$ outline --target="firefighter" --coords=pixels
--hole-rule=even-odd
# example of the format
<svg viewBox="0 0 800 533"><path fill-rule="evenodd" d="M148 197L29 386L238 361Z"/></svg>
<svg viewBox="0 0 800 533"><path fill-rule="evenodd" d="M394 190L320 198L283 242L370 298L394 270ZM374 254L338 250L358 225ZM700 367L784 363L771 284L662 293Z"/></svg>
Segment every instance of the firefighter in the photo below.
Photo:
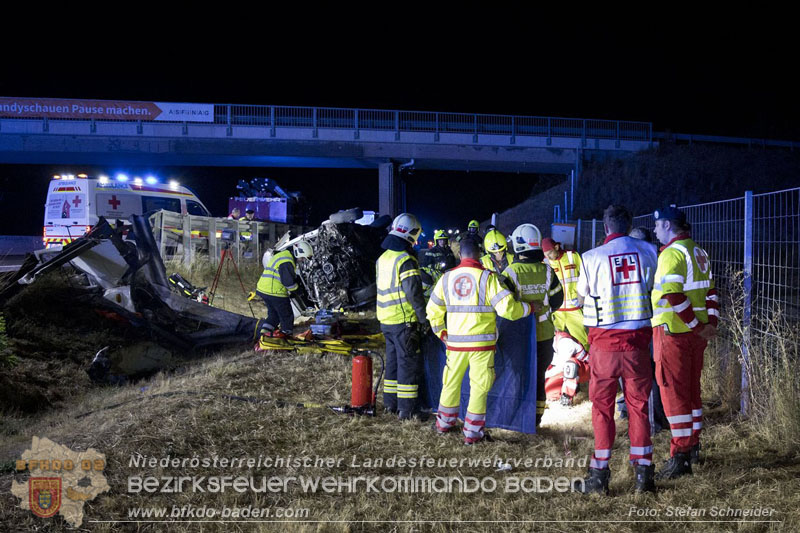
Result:
<svg viewBox="0 0 800 533"><path fill-rule="evenodd" d="M479 221L472 219L468 224L467 231L463 233L460 233L456 240L460 244L464 239L471 240L475 243L479 250L479 254L483 254L483 240L480 236L479 231Z"/></svg>
<svg viewBox="0 0 800 533"><path fill-rule="evenodd" d="M502 233L495 229L490 229L486 234L484 238L484 248L487 253L480 258L481 264L488 270L498 273L502 273L514 260L513 254L507 252L507 242L505 237Z"/></svg>
<svg viewBox="0 0 800 533"><path fill-rule="evenodd" d="M561 244L548 237L542 240L542 249L561 284L563 291L563 304L552 313L554 327L562 331L568 331L570 335L581 343L586 351L589 347L586 330L583 324L583 312L578 302L578 296L576 288L581 262L581 256L576 252L563 250Z"/></svg>
<svg viewBox="0 0 800 533"><path fill-rule="evenodd" d="M435 284L445 271L455 267L456 261L449 244L449 238L444 229L437 229L434 233L434 246L426 251L421 261L421 269L430 276L430 284L426 290L426 299L428 298L432 289Z"/></svg>
<svg viewBox="0 0 800 533"><path fill-rule="evenodd" d="M655 250L643 241L627 236L633 218L624 206L612 205L605 210L603 220L606 237L603 245L584 253L577 288L578 295L584 302L584 323L589 329L588 338L590 346L590 399L592 403L592 421L594 432L594 450L588 476L583 483L575 485L576 490L586 493L607 493L610 474L608 465L615 436L614 407L619 378L622 378L629 415L630 461L635 467L635 491L640 492L651 492L655 490L648 408L648 398L651 388L651 371L649 348L652 332L650 325L652 314L649 298L657 262Z"/></svg>
<svg viewBox="0 0 800 533"><path fill-rule="evenodd" d="M702 426L702 409L700 382L704 351L709 339L715 336L719 313L718 299L708 255L690 236L690 228L684 213L672 206L655 212L655 236L664 245L660 252L652 296L653 316L652 320L654 356L656 364L656 378L660 387L664 408L671 430L670 452L671 458L659 472L658 479L670 479L692 473L692 463L699 462L700 443L699 438Z"/></svg>
<svg viewBox="0 0 800 533"><path fill-rule="evenodd" d="M459 411L461 386L464 374L469 366L470 380L470 397L463 428L465 445L470 445L480 442L487 437L484 431L488 393L494 381L494 356L497 338L496 314L510 320L516 320L529 315L532 309L530 304L518 302L511 291L502 286L496 274L483 268L479 262L480 252L473 240L463 240L460 245L461 262L457 267L446 272L436 285L427 306L427 316L434 332L446 345L447 360L442 379L443 383L435 426L436 431L443 434L454 430Z"/></svg>
<svg viewBox="0 0 800 533"><path fill-rule="evenodd" d="M577 392L578 384L589 382L589 367L588 352L584 349L583 345L567 332L562 330L556 330L553 342L553 350L554 354L552 364L548 367L545 377L545 389L548 401L559 400L562 406L571 407Z"/></svg>
<svg viewBox="0 0 800 533"><path fill-rule="evenodd" d="M242 220L246 222L250 222L255 221L255 212L252 206L248 205L245 211L245 215Z"/></svg>
<svg viewBox="0 0 800 533"><path fill-rule="evenodd" d="M291 247L281 251L271 256L263 255L264 270L258 283L256 293L263 299L268 311L268 315L262 328L262 333L274 337L286 337L292 335L294 316L288 294L298 289L297 275L296 271L297 261L304 261L310 259L314 253L308 241L300 240Z"/></svg>
<svg viewBox="0 0 800 533"><path fill-rule="evenodd" d="M511 241L515 255L514 262L504 270L503 275L510 280L520 301L532 303L536 315L537 367L537 394L536 427L540 425L546 406L545 375L553 357L553 346L554 328L551 318L551 307L560 307L563 297L563 292L557 278L550 267L544 261L544 257L541 247L541 233L534 224L522 224L513 231Z"/></svg>
<svg viewBox="0 0 800 533"><path fill-rule="evenodd" d="M413 214L403 213L395 218L381 246L385 251L377 261L377 316L386 341L386 362L384 386L384 409L390 413L397 413L400 420L414 419L425 419L427 414L420 410L418 399L422 365L421 340L429 328L426 316L420 268L413 248L421 233L421 225Z"/></svg>

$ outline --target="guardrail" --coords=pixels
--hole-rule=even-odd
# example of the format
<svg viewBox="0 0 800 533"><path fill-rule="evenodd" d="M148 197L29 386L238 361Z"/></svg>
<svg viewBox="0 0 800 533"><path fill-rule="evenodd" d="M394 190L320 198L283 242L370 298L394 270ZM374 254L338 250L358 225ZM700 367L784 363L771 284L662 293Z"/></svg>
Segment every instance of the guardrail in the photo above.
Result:
<svg viewBox="0 0 800 533"><path fill-rule="evenodd" d="M218 264L223 250L230 250L235 262L260 262L263 252L274 245L286 232L290 232L293 238L310 230L303 226L261 221L248 221L187 215L162 210L151 215L150 220L160 253L164 260L177 259L190 266L199 256L205 256L213 264Z"/></svg>
<svg viewBox="0 0 800 533"><path fill-rule="evenodd" d="M477 135L486 134L509 136L565 137L650 142L653 138L652 123L644 122L556 117L503 115L424 111L261 105L223 104L213 104L213 123L218 125L235 126L254 126L269 127L273 136L275 128L310 128L316 131L320 129L340 129L353 130L355 140L361 130L393 131L399 136L400 132L460 133ZM16 120L44 120L43 131L48 131L48 121L75 121L96 123L113 122L125 122L143 124L141 120L131 119L124 115L99 119L85 118L56 118L44 114L40 116L10 117ZM193 124L187 121L158 119L161 123ZM80 100L58 99L64 102L77 102Z"/></svg>

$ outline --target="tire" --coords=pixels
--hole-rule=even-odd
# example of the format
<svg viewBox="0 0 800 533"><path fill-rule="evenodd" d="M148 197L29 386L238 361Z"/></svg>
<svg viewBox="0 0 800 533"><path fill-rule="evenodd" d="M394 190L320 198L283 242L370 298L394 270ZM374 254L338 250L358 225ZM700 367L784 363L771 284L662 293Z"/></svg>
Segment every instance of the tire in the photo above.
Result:
<svg viewBox="0 0 800 533"><path fill-rule="evenodd" d="M330 215L329 220L334 223L337 224L353 222L363 217L363 210L359 208L353 208L351 209L345 210L334 213Z"/></svg>

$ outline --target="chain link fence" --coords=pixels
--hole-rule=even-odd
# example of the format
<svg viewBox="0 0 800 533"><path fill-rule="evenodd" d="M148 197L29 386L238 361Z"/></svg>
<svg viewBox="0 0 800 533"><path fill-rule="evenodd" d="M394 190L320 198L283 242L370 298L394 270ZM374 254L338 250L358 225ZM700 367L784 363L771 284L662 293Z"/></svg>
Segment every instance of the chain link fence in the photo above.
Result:
<svg viewBox="0 0 800 533"><path fill-rule="evenodd" d="M787 339L779 334L774 326L776 318L795 332L800 324L800 187L761 194L746 193L744 197L687 206L677 206L685 213L692 228L692 238L706 250L711 258L713 275L723 302L741 301L743 308L741 315L733 315L739 320L743 337L739 346L727 346L732 350L740 348L746 365L749 347L756 343L779 350L779 346L786 346ZM584 252L602 243L605 236L602 220L576 220L576 251ZM655 226L653 213L634 217L632 227L644 227L652 232ZM746 372L742 376L742 390L748 387ZM742 402L746 401L747 395L742 394ZM796 344L798 336L789 341ZM798 348L795 344L792 349L797 353ZM743 402L742 409L746 411L747 407Z"/></svg>

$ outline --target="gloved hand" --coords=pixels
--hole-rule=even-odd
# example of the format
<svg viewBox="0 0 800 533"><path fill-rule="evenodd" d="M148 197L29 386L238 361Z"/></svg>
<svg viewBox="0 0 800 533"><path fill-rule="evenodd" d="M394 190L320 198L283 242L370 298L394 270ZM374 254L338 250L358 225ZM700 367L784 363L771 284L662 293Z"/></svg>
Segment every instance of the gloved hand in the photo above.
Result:
<svg viewBox="0 0 800 533"><path fill-rule="evenodd" d="M418 332L421 338L424 338L431 331L431 327L429 322L427 320L418 324Z"/></svg>
<svg viewBox="0 0 800 533"><path fill-rule="evenodd" d="M442 330L439 335L439 338L446 344L448 336L447 330Z"/></svg>
<svg viewBox="0 0 800 533"><path fill-rule="evenodd" d="M535 302L530 302L530 304L532 308L534 313L542 312L541 311L544 306L542 302L538 301L533 301Z"/></svg>
<svg viewBox="0 0 800 533"><path fill-rule="evenodd" d="M704 324L696 333L700 337L705 340L709 340L715 336L716 336L717 332L715 327L708 324Z"/></svg>

